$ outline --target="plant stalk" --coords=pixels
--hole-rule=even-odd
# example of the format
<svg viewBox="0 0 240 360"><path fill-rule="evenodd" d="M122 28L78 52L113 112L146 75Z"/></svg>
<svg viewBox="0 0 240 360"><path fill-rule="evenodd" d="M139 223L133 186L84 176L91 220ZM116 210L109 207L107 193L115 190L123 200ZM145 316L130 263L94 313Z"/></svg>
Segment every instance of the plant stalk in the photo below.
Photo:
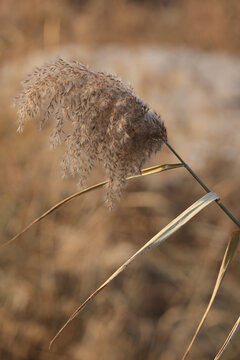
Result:
<svg viewBox="0 0 240 360"><path fill-rule="evenodd" d="M181 162L184 166L189 172L197 181L204 189L206 192L210 192L211 191L203 182L188 165L172 147L167 141L164 141L166 145L174 154ZM240 221L235 218L231 213L223 204L220 200L215 200L216 202L219 206L227 215L238 227L239 229L240 227Z"/></svg>

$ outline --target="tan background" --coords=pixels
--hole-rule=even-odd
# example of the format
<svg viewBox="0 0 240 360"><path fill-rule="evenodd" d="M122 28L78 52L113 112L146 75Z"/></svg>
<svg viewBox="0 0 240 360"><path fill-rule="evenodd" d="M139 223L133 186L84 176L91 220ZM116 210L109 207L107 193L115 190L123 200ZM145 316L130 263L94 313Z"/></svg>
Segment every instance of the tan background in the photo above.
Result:
<svg viewBox="0 0 240 360"><path fill-rule="evenodd" d="M116 73L135 87L137 93L164 117L171 142L238 218L240 198L239 192L240 68L239 50L240 40L240 4L238 0L177 0L80 1L0 0L0 225L1 243L8 239L56 202L76 191L76 179L61 179L59 168L61 149L51 152L48 145L49 128L40 133L35 123L29 123L23 135L16 134L16 112L11 107L12 99L20 89L20 81L35 67L59 55L66 59L75 58L95 69ZM49 354L48 342L74 309L128 257L195 200L203 195L203 191L182 168L147 178L132 181L118 207L110 214L103 205L103 190L91 193L65 206L33 228L14 244L0 251L0 359L7 360L69 359L140 360L178 360L183 353L210 297L222 256L231 232L236 228L214 203L164 244L139 260L99 295L67 329ZM225 279L211 312L193 348L189 359L213 359L239 315L240 277L239 251ZM239 333L222 358L227 360L240 359ZM177 161L166 148L145 166ZM98 166L89 179L89 184L101 181L104 176L102 169Z"/></svg>

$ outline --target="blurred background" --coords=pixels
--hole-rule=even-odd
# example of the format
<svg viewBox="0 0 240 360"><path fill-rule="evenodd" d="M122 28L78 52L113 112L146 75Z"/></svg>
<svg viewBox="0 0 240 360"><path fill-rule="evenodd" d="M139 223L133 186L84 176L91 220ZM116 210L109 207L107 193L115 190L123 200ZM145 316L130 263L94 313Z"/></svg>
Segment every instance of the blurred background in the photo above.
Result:
<svg viewBox="0 0 240 360"><path fill-rule="evenodd" d="M139 95L164 118L169 136L169 141L213 191L217 192L235 216L239 216L240 121L240 2L236 0L118 0L0 0L0 15L0 226L1 242L8 240L30 222L54 204L77 190L75 178L61 179L60 171L61 148L51 152L49 145L49 128L39 133L37 123L29 123L22 135L16 133L16 112L10 105L20 89L20 81L36 67L61 55L65 60L74 58L96 70L116 73L125 81L132 84ZM204 311L212 291L226 245L235 226L215 204L211 205L162 245L143 257L134 264L99 295L64 332L54 345L52 352L48 352L48 343L75 308L120 265L139 248L193 202L205 193L183 168L131 181L121 201L113 212L109 212L103 204L104 190L98 190L75 200L57 211L35 226L17 241L0 251L0 358L4 360L47 360L51 359L118 360L176 360L181 358ZM188 359L213 359L239 315L240 285L239 250L228 272L209 316ZM177 162L165 147L160 153L152 157L146 166ZM222 358L232 360L240 358L240 342L238 333ZM89 185L104 180L104 172L97 166L89 179Z"/></svg>

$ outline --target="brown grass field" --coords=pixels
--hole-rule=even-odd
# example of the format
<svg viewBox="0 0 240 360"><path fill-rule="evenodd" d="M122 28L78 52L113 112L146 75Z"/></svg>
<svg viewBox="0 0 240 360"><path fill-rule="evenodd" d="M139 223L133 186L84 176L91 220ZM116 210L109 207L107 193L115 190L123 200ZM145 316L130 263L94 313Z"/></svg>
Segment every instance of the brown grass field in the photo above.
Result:
<svg viewBox="0 0 240 360"><path fill-rule="evenodd" d="M77 191L76 180L72 178L62 179L59 166L62 148L51 151L49 147L49 126L40 133L36 123L29 121L23 134L17 134L16 113L10 104L20 88L20 81L34 68L59 55L66 59L75 58L92 68L117 74L126 82L132 84L138 94L163 116L168 131L169 141L234 214L238 219L240 212L239 174L240 88L240 4L239 0L223 1L170 0L76 1L0 0L0 225L1 243L9 239L35 218L65 197ZM205 309L211 294L227 242L236 227L215 204L211 205L164 243L134 263L97 297L63 332L49 353L48 343L68 317L113 271L163 227L205 193L183 168L130 181L126 191L114 211L109 212L104 205L104 191L100 189L85 195L64 206L33 227L14 243L0 250L0 360L7 360L176 360L181 358ZM240 302L240 260L238 250L228 271L209 315L189 355L189 359L203 360L213 359L239 316ZM221 358L225 360L240 360L240 336L238 332ZM164 147L162 151L150 159L146 166L176 162L176 158ZM89 178L89 185L105 180L103 169L98 165Z"/></svg>

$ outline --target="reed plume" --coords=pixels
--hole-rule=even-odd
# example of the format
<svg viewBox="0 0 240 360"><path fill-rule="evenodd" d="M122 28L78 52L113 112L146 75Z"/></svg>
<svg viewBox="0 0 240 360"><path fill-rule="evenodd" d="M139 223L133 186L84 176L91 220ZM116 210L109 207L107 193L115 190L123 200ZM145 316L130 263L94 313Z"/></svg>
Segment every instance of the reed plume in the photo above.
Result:
<svg viewBox="0 0 240 360"><path fill-rule="evenodd" d="M101 72L94 72L76 61L67 62L59 58L54 62L35 69L22 84L22 91L15 100L18 116L18 131L23 131L25 122L30 119L40 118L40 129L52 118L55 123L50 137L52 146L64 144L66 150L61 165L64 174L78 175L80 187L84 185L89 173L96 161L100 161L104 167L109 181L105 198L107 206L111 208L115 200L119 199L125 185L127 176L140 173L143 163L155 152L160 151L163 141L167 141L167 133L161 117L154 112L150 111L148 105L136 95L133 89L125 84L115 76Z"/></svg>

